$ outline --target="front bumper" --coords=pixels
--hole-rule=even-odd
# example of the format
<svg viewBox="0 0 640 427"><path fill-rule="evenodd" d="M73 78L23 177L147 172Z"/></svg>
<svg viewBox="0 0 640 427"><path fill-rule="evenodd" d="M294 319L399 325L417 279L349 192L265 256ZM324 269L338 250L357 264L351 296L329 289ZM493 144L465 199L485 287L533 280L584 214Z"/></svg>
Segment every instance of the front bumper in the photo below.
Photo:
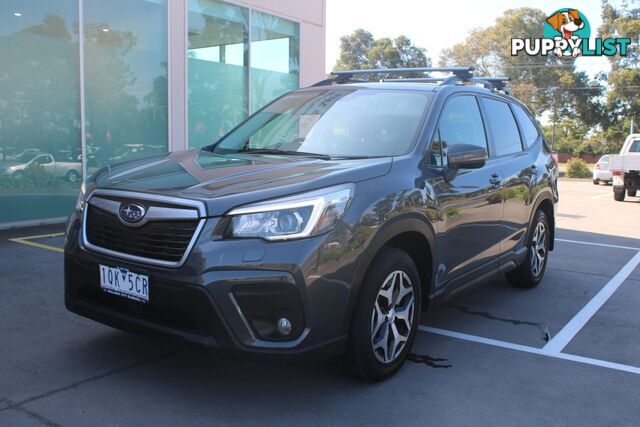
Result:
<svg viewBox="0 0 640 427"><path fill-rule="evenodd" d="M216 218L208 220L184 265L178 268L151 266L90 251L85 248L80 235L81 222L74 213L68 223L65 251L65 303L70 311L114 327L136 333L173 336L214 349L223 354L238 357L253 356L283 358L323 358L342 353L346 342L347 308L357 266L366 255L347 227L341 224L328 234L309 239L286 242L269 242L258 240L215 241L209 237L217 222ZM106 293L99 286L99 264L128 268L132 271L148 275L150 279L149 302L142 303ZM280 316L290 318L294 325L289 337L278 336L270 325Z"/></svg>

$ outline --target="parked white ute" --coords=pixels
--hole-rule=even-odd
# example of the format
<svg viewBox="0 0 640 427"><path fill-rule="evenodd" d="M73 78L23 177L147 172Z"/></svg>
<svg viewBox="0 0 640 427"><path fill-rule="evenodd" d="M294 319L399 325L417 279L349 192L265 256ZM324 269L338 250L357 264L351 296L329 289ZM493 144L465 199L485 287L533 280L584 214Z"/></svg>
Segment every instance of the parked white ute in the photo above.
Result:
<svg viewBox="0 0 640 427"><path fill-rule="evenodd" d="M640 134L630 134L627 138L621 150L619 155L611 155L609 159L609 168L612 174L613 182L614 200L619 201L624 201L625 197L625 193L630 197L635 197L637 191L640 187Z"/></svg>
<svg viewBox="0 0 640 427"><path fill-rule="evenodd" d="M593 171L593 182L596 186L603 182L606 183L612 183L612 177L611 172L609 168L609 155L603 155L598 161L595 165Z"/></svg>

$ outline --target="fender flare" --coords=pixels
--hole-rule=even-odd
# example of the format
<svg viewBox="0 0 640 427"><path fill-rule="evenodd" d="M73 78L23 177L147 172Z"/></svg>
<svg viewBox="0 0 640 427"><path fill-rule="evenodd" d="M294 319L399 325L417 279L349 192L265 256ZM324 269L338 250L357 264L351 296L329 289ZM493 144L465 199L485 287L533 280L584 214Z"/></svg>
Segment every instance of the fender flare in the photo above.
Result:
<svg viewBox="0 0 640 427"><path fill-rule="evenodd" d="M368 270L379 250L395 237L406 232L416 232L421 234L427 241L431 254L431 264L429 268L431 272L435 271L435 232L432 225L425 216L416 213L408 213L394 218L388 222L382 227L370 238L366 241L362 243L363 250L363 255L357 267L349 294L343 325L343 330L348 334L351 319L358 298L361 285ZM433 274L431 274L429 288L433 290ZM423 300L428 297L428 294L423 296Z"/></svg>
<svg viewBox="0 0 640 427"><path fill-rule="evenodd" d="M535 214L541 205L545 200L550 200L553 212L553 218L549 218L550 223L552 229L551 232L551 236L549 250L554 250L555 232L555 204L553 194L551 190L547 188L545 188L537 194L532 205L535 208L531 210L528 229L527 230L527 240L528 242L529 234L534 218Z"/></svg>

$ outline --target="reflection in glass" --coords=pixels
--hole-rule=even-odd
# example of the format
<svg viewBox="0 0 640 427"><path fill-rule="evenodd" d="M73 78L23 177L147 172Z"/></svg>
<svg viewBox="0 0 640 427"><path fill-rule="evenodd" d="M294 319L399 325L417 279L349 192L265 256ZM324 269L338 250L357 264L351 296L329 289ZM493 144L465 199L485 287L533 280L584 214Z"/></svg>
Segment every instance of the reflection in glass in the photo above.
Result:
<svg viewBox="0 0 640 427"><path fill-rule="evenodd" d="M188 29L188 90L189 148L200 147L214 142L245 118L248 113L247 83L248 75L248 9L212 0L189 0Z"/></svg>
<svg viewBox="0 0 640 427"><path fill-rule="evenodd" d="M102 166L146 155L166 152L168 144L167 101L167 0L84 0L86 129L87 165L89 174Z"/></svg>
<svg viewBox="0 0 640 427"><path fill-rule="evenodd" d="M252 109L253 113L275 98L289 91L299 87L299 55L300 37L299 24L285 19L259 12L253 10L252 15L251 73Z"/></svg>
<svg viewBox="0 0 640 427"><path fill-rule="evenodd" d="M3 8L0 17L0 223L62 217L67 215L73 208L78 189L81 170L80 148L77 21L77 0L31 0L27 2L13 2L17 9Z"/></svg>

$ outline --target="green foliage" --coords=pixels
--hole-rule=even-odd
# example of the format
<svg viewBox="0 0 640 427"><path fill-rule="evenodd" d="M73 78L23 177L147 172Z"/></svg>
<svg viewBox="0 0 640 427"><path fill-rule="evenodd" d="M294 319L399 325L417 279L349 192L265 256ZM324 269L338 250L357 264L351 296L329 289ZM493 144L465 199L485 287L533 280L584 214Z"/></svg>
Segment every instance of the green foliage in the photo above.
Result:
<svg viewBox="0 0 640 427"><path fill-rule="evenodd" d="M585 161L579 158L571 158L567 163L567 176L573 178L587 178L591 177L592 173Z"/></svg>
<svg viewBox="0 0 640 427"><path fill-rule="evenodd" d="M426 50L412 44L410 39L405 36L400 36L394 39L386 37L375 40L370 32L362 29L357 29L352 34L341 37L340 55L334 70L388 68L404 68L427 67L431 66L431 60L426 55ZM389 76L381 75L363 76L375 81ZM406 77L417 77L421 74L411 74Z"/></svg>
<svg viewBox="0 0 640 427"><path fill-rule="evenodd" d="M16 172L13 176L5 175L0 175L0 190L35 188L59 188L62 184L62 179L55 176L47 172L42 166L36 164L32 164L23 170Z"/></svg>
<svg viewBox="0 0 640 427"><path fill-rule="evenodd" d="M585 122L592 123L600 120L602 113L595 100L603 91L599 87L592 90L572 90L568 88L590 86L587 73L575 71L573 67L575 59L570 57L558 58L554 55L543 56L511 55L511 38L540 38L547 14L543 10L525 7L506 11L497 18L493 27L473 29L465 41L443 50L439 62L440 66L461 66L474 65L482 75L507 75L513 79L509 86L516 97L524 102L538 115L553 111L553 117L578 116Z"/></svg>
<svg viewBox="0 0 640 427"><path fill-rule="evenodd" d="M633 43L629 47L627 57L617 55L608 58L612 68L608 75L602 75L602 80L606 80L612 89L607 92L606 105L608 123L606 127L618 128L621 121L627 121L633 117L640 118L640 98L638 94L640 83L640 48L637 41L640 36L640 9L637 1L619 3L615 6L605 0L602 4L602 17L603 21L598 31L598 36L603 38L614 37L630 37ZM618 146L618 137L616 134L614 143L614 148ZM613 133L618 134L614 129Z"/></svg>

